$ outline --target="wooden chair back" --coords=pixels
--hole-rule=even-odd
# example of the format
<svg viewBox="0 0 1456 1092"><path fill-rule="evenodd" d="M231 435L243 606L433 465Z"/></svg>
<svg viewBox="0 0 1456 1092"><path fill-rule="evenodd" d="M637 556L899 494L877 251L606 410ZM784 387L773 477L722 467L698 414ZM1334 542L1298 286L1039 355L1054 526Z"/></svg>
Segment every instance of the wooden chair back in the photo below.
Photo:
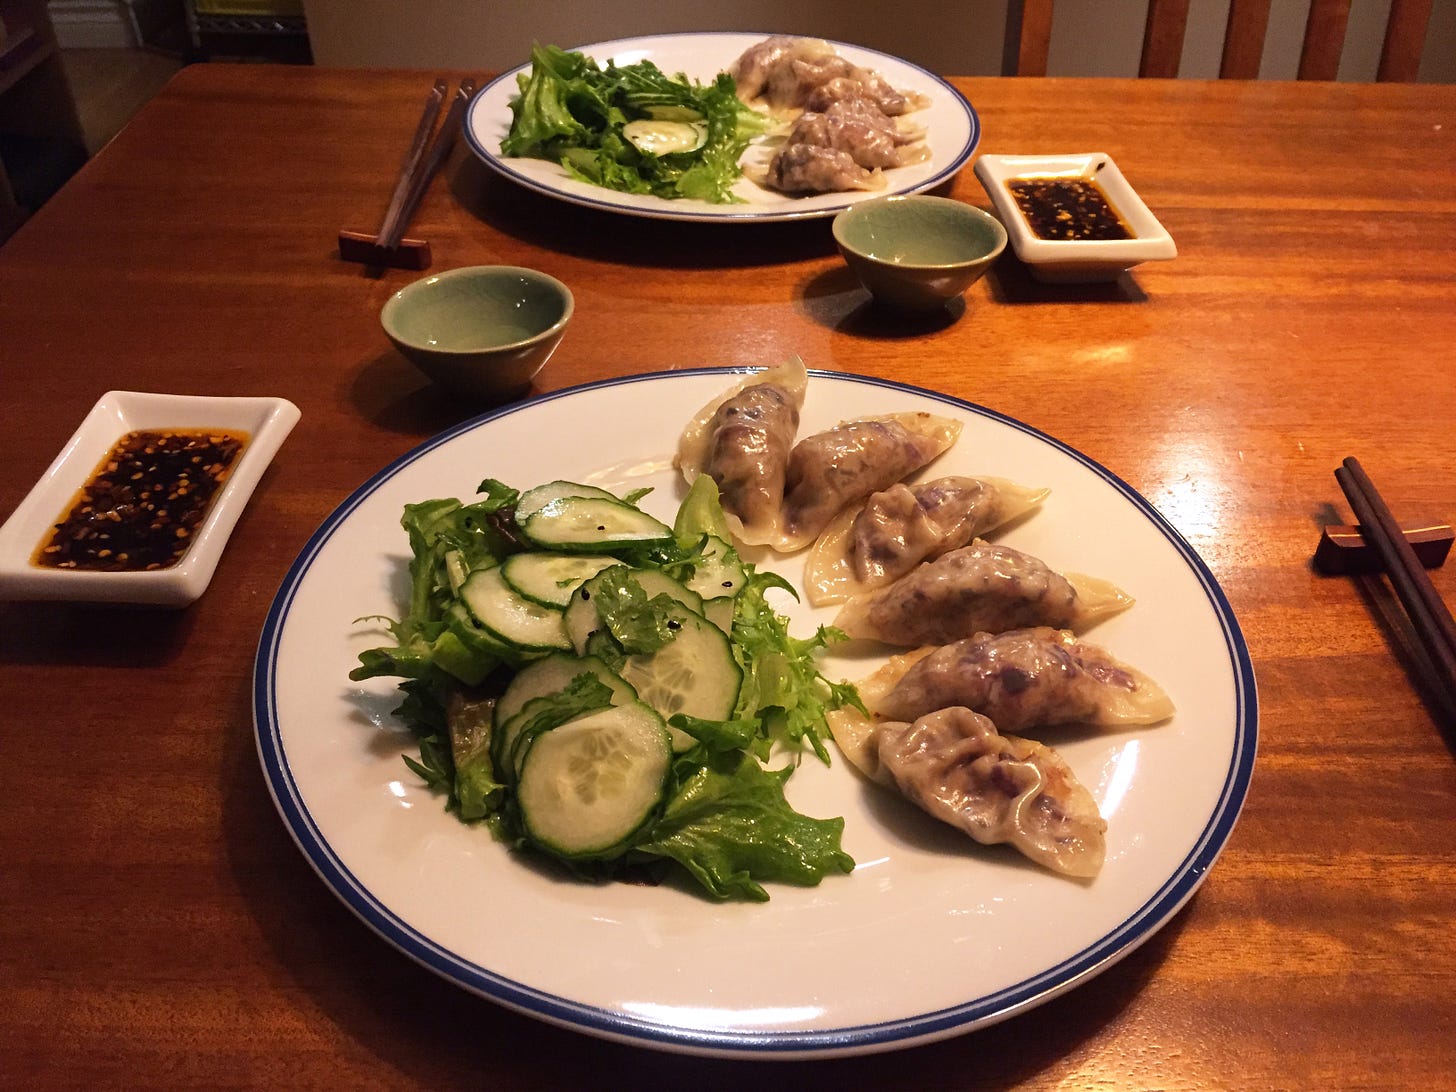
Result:
<svg viewBox="0 0 1456 1092"><path fill-rule="evenodd" d="M1414 82L1417 77L1433 0L1391 0L1376 80L1382 82ZM1053 0L1010 0L1003 71L1009 75L1046 76L1053 15ZM1298 69L1300 80L1333 80L1337 76L1352 0L1311 0ZM1258 76L1272 0L1230 0L1219 78L1250 79ZM1181 58L1190 0L1149 0L1139 71L1140 77L1177 77Z"/></svg>

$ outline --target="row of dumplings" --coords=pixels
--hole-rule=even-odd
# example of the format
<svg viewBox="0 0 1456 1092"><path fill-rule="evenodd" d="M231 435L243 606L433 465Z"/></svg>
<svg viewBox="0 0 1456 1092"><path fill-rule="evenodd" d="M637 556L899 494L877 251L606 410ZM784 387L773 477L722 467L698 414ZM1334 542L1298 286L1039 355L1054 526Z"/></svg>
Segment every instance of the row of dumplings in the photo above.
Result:
<svg viewBox="0 0 1456 1092"><path fill-rule="evenodd" d="M931 157L924 130L903 117L930 104L924 95L895 89L878 72L853 65L824 40L777 35L751 46L730 67L739 97L750 105L793 120L786 136L760 176L750 173L758 183L789 195L879 189L886 185L882 171L925 161Z"/></svg>
<svg viewBox="0 0 1456 1092"><path fill-rule="evenodd" d="M984 844L1007 843L1054 872L1080 877L1096 876L1106 856L1105 823L1091 794L1054 749L1019 733L1073 723L1111 728L1158 723L1173 715L1173 703L1154 680L1077 635L1087 627L1132 605L1132 598L1105 580L1054 571L1039 559L982 537L1037 509L1049 492L994 478L944 477L908 485L906 481L956 443L960 422L926 413L899 413L851 420L802 439L797 434L809 376L799 359L745 377L703 407L682 431L675 463L689 483L705 473L715 480L730 528L740 542L790 554L809 547L804 588L814 606L839 605L834 625L851 637L907 649L857 685L866 711L846 707L830 714L830 728L842 752L860 771Z"/></svg>

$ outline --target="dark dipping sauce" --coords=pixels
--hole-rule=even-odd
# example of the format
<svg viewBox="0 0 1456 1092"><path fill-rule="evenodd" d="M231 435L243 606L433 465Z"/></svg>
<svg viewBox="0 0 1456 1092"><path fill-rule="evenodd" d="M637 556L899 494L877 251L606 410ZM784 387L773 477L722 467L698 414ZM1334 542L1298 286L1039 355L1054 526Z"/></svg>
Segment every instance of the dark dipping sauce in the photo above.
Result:
<svg viewBox="0 0 1456 1092"><path fill-rule="evenodd" d="M1035 234L1041 239L1061 241L1112 240L1130 239L1134 236L1094 180L1081 178L1024 178L1008 181L1008 187Z"/></svg>
<svg viewBox="0 0 1456 1092"><path fill-rule="evenodd" d="M68 512L33 557L33 563L46 568L120 572L170 568L182 558L248 439L247 434L217 430L133 431L119 440L75 498Z"/></svg>

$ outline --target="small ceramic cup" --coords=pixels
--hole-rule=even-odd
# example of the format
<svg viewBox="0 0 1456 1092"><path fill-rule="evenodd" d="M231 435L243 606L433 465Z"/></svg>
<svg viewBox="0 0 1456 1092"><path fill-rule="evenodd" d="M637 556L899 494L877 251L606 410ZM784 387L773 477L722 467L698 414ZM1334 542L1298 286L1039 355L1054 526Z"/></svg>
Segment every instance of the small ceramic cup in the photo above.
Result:
<svg viewBox="0 0 1456 1092"><path fill-rule="evenodd" d="M833 222L833 233L842 256L864 286L878 301L897 309L925 312L937 310L964 294L968 287L983 275L1005 248L1008 235L999 220L978 208L953 199L924 195L897 195L855 204L837 215Z"/></svg>
<svg viewBox="0 0 1456 1092"><path fill-rule="evenodd" d="M474 399L499 400L523 393L557 347L573 314L574 300L566 286L546 273L515 266L469 266L427 276L402 288L385 303L379 319L390 341L431 379L448 390Z"/></svg>

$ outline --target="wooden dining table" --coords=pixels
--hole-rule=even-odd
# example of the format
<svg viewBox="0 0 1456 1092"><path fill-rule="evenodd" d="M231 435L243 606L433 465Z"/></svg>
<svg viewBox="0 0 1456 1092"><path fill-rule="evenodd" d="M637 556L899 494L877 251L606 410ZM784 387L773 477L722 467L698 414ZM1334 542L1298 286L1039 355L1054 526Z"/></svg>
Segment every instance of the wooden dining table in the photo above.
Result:
<svg viewBox="0 0 1456 1092"><path fill-rule="evenodd" d="M1208 565L1237 617L1257 676L1258 757L1239 821L1195 896L1133 951L1059 996L976 1030L909 1047L783 1065L655 1049L544 1023L462 989L387 945L320 882L290 837L260 770L252 708L254 659L272 600L310 536L365 479L425 440L491 409L439 390L384 339L379 309L419 272L370 273L336 254L337 232L377 225L431 73L198 63L182 72L0 251L0 516L19 504L106 390L286 397L302 414L253 496L203 597L180 610L44 601L0 603L0 1083L8 1087L545 1088L656 1086L1207 1088L1452 1087L1456 1024L1456 727L1440 719L1408 621L1382 575L1324 576L1310 564L1324 525L1353 523L1332 471L1357 455L1403 522L1456 520L1456 377L1456 88L1448 86L1169 80L953 78L982 123L981 153L1108 153L1174 237L1179 254L1096 286L1044 286L1008 251L954 308L907 318L875 306L838 257L827 220L704 225L619 215L555 201L498 176L461 144L427 195L407 234L431 242L434 271L486 262L536 267L575 292L573 324L527 397L635 373L767 364L795 352L811 367L929 388L1021 421L1086 455L1139 492ZM989 209L969 164L936 192ZM1431 572L1445 599L1456 602L1456 561Z"/></svg>

